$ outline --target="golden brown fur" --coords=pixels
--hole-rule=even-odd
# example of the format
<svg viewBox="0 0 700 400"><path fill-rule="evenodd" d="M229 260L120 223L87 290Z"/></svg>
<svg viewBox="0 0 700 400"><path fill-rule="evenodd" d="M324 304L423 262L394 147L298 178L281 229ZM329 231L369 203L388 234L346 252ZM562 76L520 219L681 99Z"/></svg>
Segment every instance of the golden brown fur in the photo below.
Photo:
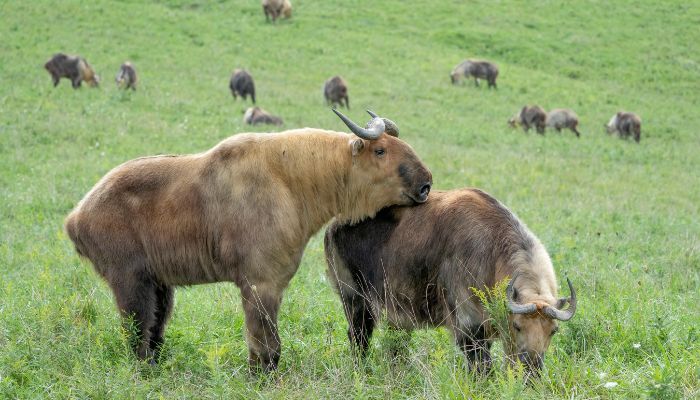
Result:
<svg viewBox="0 0 700 400"><path fill-rule="evenodd" d="M280 352L276 321L282 293L297 269L306 243L321 226L337 215L342 221L355 222L374 215L380 208L393 204L413 204L420 186L431 180L430 174L407 144L385 133L371 142L349 134L306 128L271 134L239 134L223 141L209 151L195 155L145 157L126 162L105 175L66 218L65 227L79 254L91 260L96 270L110 284L123 315L134 315L141 338L135 350L141 359L153 356L162 342L162 332L170 314L174 286L226 281L234 282L241 289L246 317L251 365L271 369L276 367ZM375 149L385 149L384 157L377 157ZM401 173L401 166L410 172Z"/></svg>

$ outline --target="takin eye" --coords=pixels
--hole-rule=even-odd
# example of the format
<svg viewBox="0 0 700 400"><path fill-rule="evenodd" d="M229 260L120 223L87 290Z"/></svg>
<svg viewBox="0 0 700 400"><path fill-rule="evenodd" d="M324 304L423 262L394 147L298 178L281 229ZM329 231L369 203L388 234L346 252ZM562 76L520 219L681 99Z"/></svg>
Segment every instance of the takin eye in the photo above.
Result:
<svg viewBox="0 0 700 400"><path fill-rule="evenodd" d="M516 332L520 332L521 331L521 327L518 324L514 323L513 324L513 328L514 328Z"/></svg>
<svg viewBox="0 0 700 400"><path fill-rule="evenodd" d="M559 328L557 325L556 327L554 327L550 334L550 336L552 336L558 332Z"/></svg>
<svg viewBox="0 0 700 400"><path fill-rule="evenodd" d="M382 148L378 148L374 150L374 152L377 157L381 157L384 156L385 152L385 149Z"/></svg>

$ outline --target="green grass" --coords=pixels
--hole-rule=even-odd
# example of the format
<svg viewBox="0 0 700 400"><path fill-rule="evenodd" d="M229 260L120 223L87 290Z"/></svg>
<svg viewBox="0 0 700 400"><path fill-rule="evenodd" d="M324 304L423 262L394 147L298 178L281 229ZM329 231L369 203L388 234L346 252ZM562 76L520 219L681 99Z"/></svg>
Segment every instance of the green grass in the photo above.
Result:
<svg viewBox="0 0 700 400"><path fill-rule="evenodd" d="M671 1L492 2L322 1L295 0L293 19L266 25L259 1L9 1L0 3L0 397L113 398L464 398L697 398L700 394L700 131L700 3ZM232 69L245 66L255 76L260 105L285 119L284 129L307 126L341 130L343 126L322 102L323 80L340 73L350 84L351 117L363 122L367 106L398 123L402 134L432 170L436 188L478 186L500 199L522 218L549 249L561 283L567 274L578 288L579 312L553 339L542 380L526 388L517 373L498 365L489 379L472 377L444 329L418 331L407 344L407 358L399 363L388 360L390 332L378 330L367 362L355 365L347 342L341 305L324 278L325 263L319 234L308 245L301 267L286 292L280 318L283 353L279 372L265 378L248 375L239 291L230 283L179 289L162 363L154 369L136 361L128 349L111 294L88 263L80 261L62 230L63 217L104 173L123 161L143 155L199 152L235 133L250 130L240 122L246 104L233 101L227 87ZM582 138L549 132L545 137L509 130L505 121L525 103L573 108L581 118ZM102 88L73 91L65 80L55 90L41 65L57 51L84 55L103 78ZM499 90L450 85L448 73L467 56L491 59L500 66ZM607 136L601 127L619 108L637 112L643 120L641 145ZM112 82L120 63L133 60L142 78L137 93L120 93Z"/></svg>

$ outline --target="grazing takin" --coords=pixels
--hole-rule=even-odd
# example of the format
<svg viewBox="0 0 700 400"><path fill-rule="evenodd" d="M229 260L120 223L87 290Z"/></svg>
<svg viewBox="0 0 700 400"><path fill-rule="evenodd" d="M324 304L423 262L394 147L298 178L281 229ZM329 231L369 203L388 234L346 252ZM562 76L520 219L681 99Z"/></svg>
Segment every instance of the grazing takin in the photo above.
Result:
<svg viewBox="0 0 700 400"><path fill-rule="evenodd" d="M242 69L235 69L230 80L229 87L234 98L237 99L237 96L241 96L245 100L247 100L247 96L250 95L254 105L256 101L255 96L255 86L253 78L246 70Z"/></svg>
<svg viewBox="0 0 700 400"><path fill-rule="evenodd" d="M483 79L487 80L489 89L490 87L497 88L496 81L499 71L496 65L488 61L467 59L455 67L450 74L452 83L453 84L459 83L462 77L467 77L465 78L473 77L476 86L479 86L479 79Z"/></svg>
<svg viewBox="0 0 700 400"><path fill-rule="evenodd" d="M347 84L343 78L339 76L334 76L326 81L324 85L324 95L327 105L332 106L338 105L343 106L343 99L345 102L345 107L349 110L349 105L348 88Z"/></svg>
<svg viewBox="0 0 700 400"><path fill-rule="evenodd" d="M562 128L570 129L577 137L580 137L580 133L577 129L579 121L578 117L575 112L569 109L552 109L546 116L546 126L554 129L560 133Z"/></svg>
<svg viewBox="0 0 700 400"><path fill-rule="evenodd" d="M66 78L70 79L74 89L81 87L82 80L87 82L89 86L94 87L99 86L99 77L85 59L79 56L73 56L60 53L56 53L50 60L45 63L44 68L50 73L55 88L59 84L60 78Z"/></svg>
<svg viewBox="0 0 700 400"><path fill-rule="evenodd" d="M354 224L338 221L329 226L325 236L325 250L328 266L327 274L342 302L349 325L348 338L362 355L367 350L374 327L384 313L391 328L410 330L426 326L444 326L451 330L457 345L466 355L472 368L483 372L491 367L490 347L497 334L489 322L489 315L470 288L484 289L510 277L507 293L510 337L501 337L506 353L511 361L518 359L534 374L542 367L544 355L557 328L557 322L572 319L576 309L576 294L569 281L571 298L557 298L557 283L551 260L543 245L518 218L499 202L483 191L468 188L450 191L432 192L427 203L411 208L395 206L382 210L373 218Z"/></svg>
<svg viewBox="0 0 700 400"><path fill-rule="evenodd" d="M124 317L132 317L138 338L134 343L134 350L140 359L149 359L152 364L163 341L164 328L172 310L174 287L226 281L234 283L240 288L243 302L251 368L269 371L277 367L281 349L277 325L277 315L284 290L298 268L305 247L311 236L333 217L350 224L372 216L381 208L391 205L412 205L427 201L432 181L431 174L408 144L385 133L386 125L382 118L375 118L363 129L341 114L336 112L354 134L308 128L268 134L239 134L224 140L210 150L194 155L144 157L129 161L108 172L86 195L66 218L65 228L79 255L90 260L98 274L106 280Z"/></svg>
<svg viewBox="0 0 700 400"><path fill-rule="evenodd" d="M292 13L292 6L290 0L262 0L263 11L266 17L266 21L270 22L270 17L274 23L278 17L282 16L285 18L290 18Z"/></svg>
<svg viewBox="0 0 700 400"><path fill-rule="evenodd" d="M537 132L541 134L544 134L546 123L547 114L541 107L537 105L531 106L524 106L519 113L516 113L508 122L513 129L519 125L523 126L523 131L528 132L531 127L535 127Z"/></svg>
<svg viewBox="0 0 700 400"><path fill-rule="evenodd" d="M137 75L134 67L132 63L127 61L121 65L120 69L115 78L115 81L118 87L120 88L136 90Z"/></svg>
<svg viewBox="0 0 700 400"><path fill-rule="evenodd" d="M605 126L608 134L617 133L619 137L626 139L631 135L638 144L640 142L641 134L641 121L640 117L633 113L629 112L617 112Z"/></svg>
<svg viewBox="0 0 700 400"><path fill-rule="evenodd" d="M253 107L250 107L246 110L243 119L243 123L251 125L261 124L282 125L284 121L279 117L275 116L271 114L265 110L257 106Z"/></svg>

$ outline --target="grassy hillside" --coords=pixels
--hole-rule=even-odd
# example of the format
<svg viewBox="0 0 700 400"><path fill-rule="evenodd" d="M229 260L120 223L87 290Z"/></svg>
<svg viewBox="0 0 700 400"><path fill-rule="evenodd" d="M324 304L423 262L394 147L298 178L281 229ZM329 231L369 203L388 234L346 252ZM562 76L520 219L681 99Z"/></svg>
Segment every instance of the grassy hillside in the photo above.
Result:
<svg viewBox="0 0 700 400"><path fill-rule="evenodd" d="M561 2L461 1L425 2L350 0L342 2L295 0L293 19L267 25L258 1L35 1L0 1L0 279L0 397L159 398L335 398L340 396L362 398L692 398L700 396L700 184L700 3L672 1ZM341 306L324 276L325 265L320 234L313 238L283 301L280 320L283 353L279 372L268 377L249 376L239 293L231 283L179 289L161 365L152 368L133 359L119 324L111 293L86 262L80 262L62 228L62 219L103 174L123 161L143 155L199 152L235 133L252 130L240 121L247 104L232 99L227 86L231 71L244 66L256 79L259 105L285 118L283 129L307 126L341 130L345 127L322 102L323 80L340 73L350 84L351 117L363 122L367 107L397 122L403 136L431 168L437 189L477 186L496 196L520 216L548 247L560 280L567 274L579 290L579 312L552 341L543 378L530 388L498 361L496 374L485 380L471 376L446 330L419 330L407 344L407 360L396 363L388 359L389 332L378 330L367 363L355 365L348 346ZM523 105L534 103L547 108L570 107L580 115L582 138L548 131L545 137L509 129L505 121ZM83 55L104 79L101 88L73 90L65 79L55 90L42 64L57 51ZM499 90L450 85L449 71L467 56L492 60L500 66ZM602 125L620 108L638 113L643 121L641 145L605 135ZM112 82L120 64L129 58L142 78L137 93L121 93Z"/></svg>

